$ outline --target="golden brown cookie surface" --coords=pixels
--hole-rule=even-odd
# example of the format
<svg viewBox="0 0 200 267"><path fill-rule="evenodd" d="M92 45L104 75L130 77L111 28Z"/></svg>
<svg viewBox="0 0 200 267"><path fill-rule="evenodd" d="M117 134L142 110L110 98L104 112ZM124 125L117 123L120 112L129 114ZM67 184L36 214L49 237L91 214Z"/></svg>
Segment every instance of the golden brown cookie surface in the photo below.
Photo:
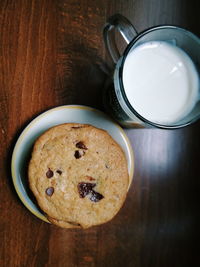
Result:
<svg viewBox="0 0 200 267"><path fill-rule="evenodd" d="M47 214L48 220L59 226L67 228L81 227L85 228L103 223L112 219L119 210L125 199L127 191L129 180L125 156L121 148L106 131L94 127L90 125L78 124L63 124L52 128L39 137L34 146L32 157L29 166L29 183L41 209Z"/></svg>

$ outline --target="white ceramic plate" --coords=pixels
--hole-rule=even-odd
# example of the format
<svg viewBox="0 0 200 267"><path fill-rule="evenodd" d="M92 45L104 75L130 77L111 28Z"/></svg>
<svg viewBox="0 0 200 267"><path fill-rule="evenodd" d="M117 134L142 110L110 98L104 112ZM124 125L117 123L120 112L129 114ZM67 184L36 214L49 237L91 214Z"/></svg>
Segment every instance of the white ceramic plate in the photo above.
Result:
<svg viewBox="0 0 200 267"><path fill-rule="evenodd" d="M35 118L24 130L21 134L16 144L13 152L11 165L12 177L15 188L18 195L21 200L26 207L35 215L39 218L47 222L49 222L34 202L31 197L30 191L28 187L27 168L28 162L30 158L32 147L35 141L43 132L52 127L59 124L72 122L77 123L90 124L96 127L101 128L107 131L116 141L120 145L124 151L127 159L128 165L128 169L130 177L130 185L132 180L134 168L133 152L129 141L123 129L114 122L106 115L102 112L87 106L68 105L64 106L61 106L47 111Z"/></svg>

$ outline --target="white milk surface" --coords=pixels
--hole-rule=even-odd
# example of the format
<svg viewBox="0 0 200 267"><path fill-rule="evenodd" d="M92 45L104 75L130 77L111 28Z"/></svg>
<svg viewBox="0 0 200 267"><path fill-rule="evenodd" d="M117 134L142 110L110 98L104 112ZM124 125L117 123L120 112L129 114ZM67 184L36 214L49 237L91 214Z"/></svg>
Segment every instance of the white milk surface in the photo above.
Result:
<svg viewBox="0 0 200 267"><path fill-rule="evenodd" d="M147 42L135 48L128 54L124 64L123 73L123 83L125 92L128 99L133 108L143 117L150 121L161 124L172 124L177 122L183 118L192 110L198 99L199 81L198 74L194 65L194 64L188 55L181 49L167 42L161 41L155 41L151 42Z"/></svg>

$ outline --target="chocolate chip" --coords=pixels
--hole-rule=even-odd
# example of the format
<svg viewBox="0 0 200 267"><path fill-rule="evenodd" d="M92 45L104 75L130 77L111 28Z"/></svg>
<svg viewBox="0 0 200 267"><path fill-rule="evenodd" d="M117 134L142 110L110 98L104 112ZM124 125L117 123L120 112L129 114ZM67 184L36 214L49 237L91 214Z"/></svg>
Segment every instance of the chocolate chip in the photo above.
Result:
<svg viewBox="0 0 200 267"><path fill-rule="evenodd" d="M77 159L81 158L85 153L86 152L82 151L76 150L74 154L74 157Z"/></svg>
<svg viewBox="0 0 200 267"><path fill-rule="evenodd" d="M60 170L55 171L60 175L62 174L62 171Z"/></svg>
<svg viewBox="0 0 200 267"><path fill-rule="evenodd" d="M49 178L53 177L54 174L52 170L51 171L50 167L46 173L47 178Z"/></svg>
<svg viewBox="0 0 200 267"><path fill-rule="evenodd" d="M90 200L94 202L98 202L99 201L103 198L105 197L101 194L93 190L91 192Z"/></svg>
<svg viewBox="0 0 200 267"><path fill-rule="evenodd" d="M101 194L93 190L93 189L96 185L96 183L88 183L82 182L78 184L78 191L81 198L83 198L88 195L90 194L89 198L90 198L91 201L96 202L97 202L104 198L105 197ZM95 178L90 177L93 179Z"/></svg>
<svg viewBox="0 0 200 267"><path fill-rule="evenodd" d="M52 196L54 192L54 188L52 187L48 187L45 192L47 192L45 193L49 196Z"/></svg>
<svg viewBox="0 0 200 267"><path fill-rule="evenodd" d="M81 198L85 198L84 197L89 194L96 185L95 183L90 183L80 182L78 185L78 191Z"/></svg>
<svg viewBox="0 0 200 267"><path fill-rule="evenodd" d="M76 142L76 147L82 149L87 150L88 149L82 141L81 141L77 143Z"/></svg>

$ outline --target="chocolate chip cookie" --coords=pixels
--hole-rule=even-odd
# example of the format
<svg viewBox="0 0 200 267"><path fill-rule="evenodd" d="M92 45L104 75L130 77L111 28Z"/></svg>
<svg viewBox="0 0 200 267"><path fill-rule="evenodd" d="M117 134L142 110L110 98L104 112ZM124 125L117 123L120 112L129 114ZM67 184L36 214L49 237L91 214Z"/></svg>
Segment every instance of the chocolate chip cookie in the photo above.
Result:
<svg viewBox="0 0 200 267"><path fill-rule="evenodd" d="M94 127L90 125L80 124L74 124L64 124L53 127L40 136L35 143L29 165L28 174L30 187L37 200L40 207L44 212L50 222L64 228L72 228L77 227L82 228L86 228L104 223L112 219L117 213L121 207L125 199L128 187L129 181L126 158L121 148L106 131Z"/></svg>

